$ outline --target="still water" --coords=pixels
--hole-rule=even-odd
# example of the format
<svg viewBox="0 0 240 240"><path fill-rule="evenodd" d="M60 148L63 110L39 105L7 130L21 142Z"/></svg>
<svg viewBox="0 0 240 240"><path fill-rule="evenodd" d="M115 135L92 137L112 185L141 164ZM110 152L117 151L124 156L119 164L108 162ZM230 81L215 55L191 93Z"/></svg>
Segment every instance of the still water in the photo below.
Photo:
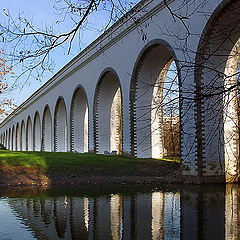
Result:
<svg viewBox="0 0 240 240"><path fill-rule="evenodd" d="M240 188L236 185L224 185L201 187L195 186L189 187L171 186L155 189L140 187L122 188L55 188L50 190L38 189L0 189L0 239L15 239L19 240L38 239L77 239L81 240L90 239L116 240L125 239L155 240L170 239L240 239Z"/></svg>

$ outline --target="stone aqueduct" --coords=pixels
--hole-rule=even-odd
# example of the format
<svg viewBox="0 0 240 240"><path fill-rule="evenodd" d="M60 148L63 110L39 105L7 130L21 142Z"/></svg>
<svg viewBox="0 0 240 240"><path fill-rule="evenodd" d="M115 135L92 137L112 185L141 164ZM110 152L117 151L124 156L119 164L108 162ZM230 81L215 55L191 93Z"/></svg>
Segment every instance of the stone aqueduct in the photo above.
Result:
<svg viewBox="0 0 240 240"><path fill-rule="evenodd" d="M167 74L174 60L177 70L178 91L177 96L179 109L178 118L180 122L180 154L183 174L190 176L198 182L221 181L232 181L237 179L239 162L239 150L238 111L236 106L237 92L233 86L237 81L237 73L240 31L239 23L240 17L239 13L240 1L228 0L210 0L192 1L173 0L167 1L168 5L159 0L143 0L133 9L65 66L2 122L0 126L1 141L9 150L36 151L69 151L102 153L106 151L112 151L142 158L160 158L164 156L163 143L163 129L162 124L164 103L163 98L166 84L171 86L171 81L166 81Z"/></svg>

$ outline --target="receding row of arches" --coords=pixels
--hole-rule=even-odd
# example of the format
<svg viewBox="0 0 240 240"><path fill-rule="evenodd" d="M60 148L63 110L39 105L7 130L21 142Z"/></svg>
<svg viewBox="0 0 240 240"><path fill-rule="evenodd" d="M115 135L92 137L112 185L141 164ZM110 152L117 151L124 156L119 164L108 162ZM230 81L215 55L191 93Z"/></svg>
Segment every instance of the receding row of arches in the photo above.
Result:
<svg viewBox="0 0 240 240"><path fill-rule="evenodd" d="M147 158L149 157L160 158L168 156L179 156L180 152L180 142L179 83L179 79L175 57L170 47L155 41L144 49L141 54L134 69L130 90L130 106L131 138L132 154L138 157ZM5 131L2 135L2 141L8 149L20 151L52 151L63 152L68 151L85 152L89 152L89 105L87 95L83 87L79 86L74 93L71 101L70 118L67 117L67 111L64 98L60 96L56 103L54 113L51 113L49 106L46 105L41 120L40 115L37 111L32 120L30 115L25 122L18 123ZM114 151L120 154L124 152L123 119L123 104L121 83L117 73L112 69L106 69L101 75L97 84L94 101L93 114L93 133L94 151L101 154L105 151ZM69 124L66 119L70 119ZM68 137L70 143L68 146Z"/></svg>
<svg viewBox="0 0 240 240"><path fill-rule="evenodd" d="M15 125L7 130L2 135L2 142L6 147L7 149L15 151L66 151L67 149L66 139L67 137L65 132L67 127L66 122L66 112L64 100L60 97L56 105L55 117L54 122L54 147L52 144L52 136L53 132L52 123L52 118L50 110L47 104L43 114L42 121L38 112L36 112L33 121L29 115L26 122L23 120L19 123L16 124L16 134L15 131Z"/></svg>
<svg viewBox="0 0 240 240"><path fill-rule="evenodd" d="M40 117L37 111L32 123L30 115L25 123L22 119L21 123L17 123L15 130L15 125L7 130L2 135L2 142L6 147L7 149L15 151L38 151L42 150L47 151L51 151L51 124L52 126L51 120L51 116L50 111L48 105L46 105L44 113L42 123L43 128L41 130L41 122Z"/></svg>

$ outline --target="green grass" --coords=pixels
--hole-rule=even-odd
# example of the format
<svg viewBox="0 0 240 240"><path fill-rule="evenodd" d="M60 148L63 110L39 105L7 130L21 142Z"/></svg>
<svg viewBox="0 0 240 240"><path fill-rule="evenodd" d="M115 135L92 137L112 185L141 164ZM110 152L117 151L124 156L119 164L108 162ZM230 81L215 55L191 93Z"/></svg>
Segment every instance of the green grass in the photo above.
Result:
<svg viewBox="0 0 240 240"><path fill-rule="evenodd" d="M143 159L131 158L117 155L113 156L105 156L98 154L83 154L67 152L60 153L52 152L14 152L6 150L0 150L0 167L6 167L12 169L16 167L21 167L31 169L37 169L47 174L55 174L61 176L65 176L70 175L70 176L93 175L153 175L166 174L173 168L179 168L179 160L175 158L162 160L156 159Z"/></svg>

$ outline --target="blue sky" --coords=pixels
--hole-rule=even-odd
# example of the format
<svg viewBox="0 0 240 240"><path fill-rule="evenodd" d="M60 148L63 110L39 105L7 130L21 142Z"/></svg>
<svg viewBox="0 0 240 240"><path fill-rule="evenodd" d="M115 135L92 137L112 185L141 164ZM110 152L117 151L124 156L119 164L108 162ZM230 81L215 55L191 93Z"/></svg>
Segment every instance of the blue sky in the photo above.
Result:
<svg viewBox="0 0 240 240"><path fill-rule="evenodd" d="M17 18L20 12L24 17L32 20L35 26L44 27L59 20L63 16L59 16L57 11L53 7L56 1L57 0L9 0L1 2L0 15L0 22L5 22L9 19L4 13L9 11L10 15L14 18ZM101 30L105 24L107 20L107 13L103 12L96 12L89 20L88 28L81 32L81 35L77 36L75 41L70 55L67 55L66 51L61 48L55 51L51 55L55 62L54 74L89 44L95 39L99 36ZM25 85L20 85L26 80L22 78L19 87L11 92L11 96L15 99L16 104L19 105L27 98L36 90L44 84L53 74L45 75L39 82L34 79L30 79ZM62 23L57 26L59 30L63 32L69 30L73 26L73 22L68 18ZM18 73L21 69L13 69L14 72ZM81 37L81 43L79 46L79 37ZM7 50L7 46L0 46L0 48L6 48ZM14 80L9 79L10 84ZM138 0L133 1L138 3Z"/></svg>

